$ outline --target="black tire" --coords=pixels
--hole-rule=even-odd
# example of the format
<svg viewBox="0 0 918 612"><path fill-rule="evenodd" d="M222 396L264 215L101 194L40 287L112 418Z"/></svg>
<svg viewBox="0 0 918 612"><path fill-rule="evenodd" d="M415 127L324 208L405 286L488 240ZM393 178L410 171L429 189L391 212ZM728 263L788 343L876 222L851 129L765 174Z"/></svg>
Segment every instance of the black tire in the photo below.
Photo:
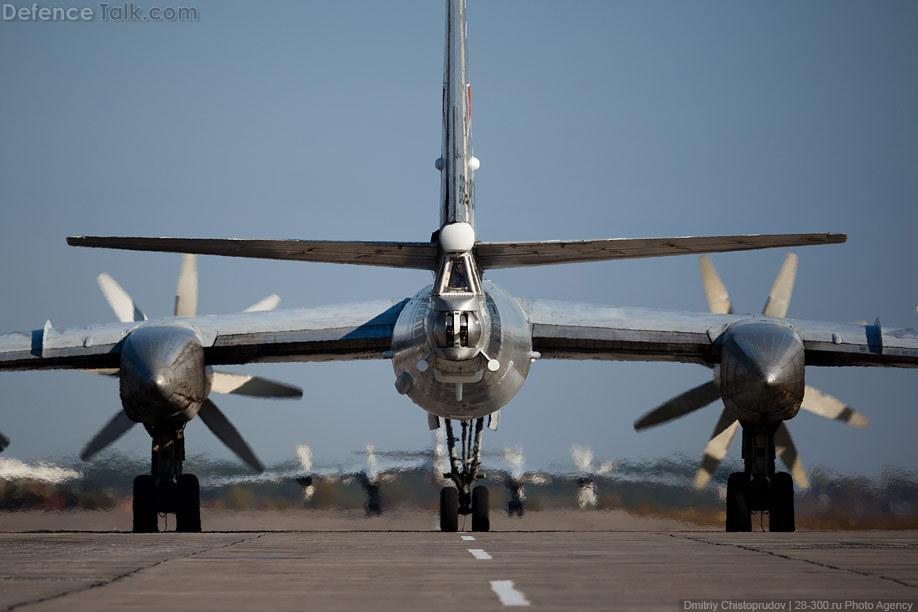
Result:
<svg viewBox="0 0 918 612"><path fill-rule="evenodd" d="M769 531L776 532L795 532L794 504L794 493L792 477L788 473L780 472L772 476L769 494Z"/></svg>
<svg viewBox="0 0 918 612"><path fill-rule="evenodd" d="M365 505L366 517L374 516L381 516L381 502L380 489L378 485L370 485L366 487L367 497L367 501Z"/></svg>
<svg viewBox="0 0 918 612"><path fill-rule="evenodd" d="M134 533L158 533L158 519L155 502L155 479L150 475L140 475L135 478L133 484L133 499L132 508Z"/></svg>
<svg viewBox="0 0 918 612"><path fill-rule="evenodd" d="M197 533L201 532L200 503L200 497L199 482L196 476L189 474L184 474L179 477L176 489L176 532Z"/></svg>
<svg viewBox="0 0 918 612"><path fill-rule="evenodd" d="M458 490L452 487L444 487L440 493L440 529L444 532L458 532Z"/></svg>
<svg viewBox="0 0 918 612"><path fill-rule="evenodd" d="M748 479L744 473L738 472L730 475L727 487L726 514L726 532L751 532L751 513L749 505L749 486Z"/></svg>
<svg viewBox="0 0 918 612"><path fill-rule="evenodd" d="M485 532L489 531L490 524L489 519L489 490L484 486L476 486L472 492L472 531L479 532Z"/></svg>

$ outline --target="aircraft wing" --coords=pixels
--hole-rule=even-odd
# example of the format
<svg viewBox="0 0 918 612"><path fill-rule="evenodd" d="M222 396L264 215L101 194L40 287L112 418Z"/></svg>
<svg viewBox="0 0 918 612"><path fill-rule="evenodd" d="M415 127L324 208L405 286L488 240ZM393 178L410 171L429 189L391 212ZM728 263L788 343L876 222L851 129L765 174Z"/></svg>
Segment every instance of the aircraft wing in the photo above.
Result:
<svg viewBox="0 0 918 612"><path fill-rule="evenodd" d="M628 259L812 245L841 243L846 241L846 234L811 233L803 234L747 235L661 238L624 238L593 240L519 242L476 242L474 248L475 259L482 269L491 269ZM92 236L67 237L70 246L214 255L282 260L292 260L434 270L440 249L438 243L398 242L274 240Z"/></svg>
<svg viewBox="0 0 918 612"><path fill-rule="evenodd" d="M438 256L438 245L434 243L407 242L275 240L176 238L115 237L81 236L68 238L67 243L72 246L92 247L144 251L170 252L281 260L290 260L432 270L436 267Z"/></svg>
<svg viewBox="0 0 918 612"><path fill-rule="evenodd" d="M847 238L846 234L812 233L804 234L746 235L660 238L623 238L595 240L519 242L478 242L475 246L476 261L482 269L492 269L654 257L690 254L723 252L783 247L843 243Z"/></svg>
<svg viewBox="0 0 918 612"><path fill-rule="evenodd" d="M599 360L684 362L717 365L720 361L720 348L718 338L732 322L750 319L769 319L758 315L711 314L609 306L602 306L543 300L521 300L532 327L533 350L550 359L595 359ZM918 329L883 329L879 324L860 325L781 319L795 328L803 340L806 365L829 366L869 366L918 368Z"/></svg>
<svg viewBox="0 0 918 612"><path fill-rule="evenodd" d="M387 300L375 302L324 307L188 317L169 317L156 321L117 323L56 330L48 323L41 329L0 335L0 370L67 369L119 368L121 341L132 331L142 325L160 324L191 326L203 343L206 365L234 364L256 362L351 360L379 358L390 348L393 326L406 301Z"/></svg>

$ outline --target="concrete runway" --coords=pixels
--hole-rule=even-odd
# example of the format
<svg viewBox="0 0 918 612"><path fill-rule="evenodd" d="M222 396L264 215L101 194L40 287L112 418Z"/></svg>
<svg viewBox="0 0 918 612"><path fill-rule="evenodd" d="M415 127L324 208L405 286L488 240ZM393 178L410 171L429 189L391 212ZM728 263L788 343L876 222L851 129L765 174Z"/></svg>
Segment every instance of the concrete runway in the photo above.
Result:
<svg viewBox="0 0 918 612"><path fill-rule="evenodd" d="M112 610L166 608L172 610L499 610L513 603L543 610L684 610L683 600L709 600L708 610L723 610L724 600L756 600L789 609L882 609L876 602L918 604L918 532L822 532L726 534L714 531L494 531L482 534L445 534L433 531L356 531L355 526L368 522L326 517L317 531L248 531L138 535L116 532L0 532L0 610ZM389 519L390 523L416 523L421 517L433 528L432 514L418 513ZM579 520L589 521L604 513L582 513L580 519L567 515L555 526L575 528ZM523 522L508 522L505 516L494 527L526 527ZM815 602L822 608L804 608L793 601ZM626 517L606 517L607 524L621 523ZM262 513L264 523L275 513ZM10 529L8 519L0 527Z"/></svg>

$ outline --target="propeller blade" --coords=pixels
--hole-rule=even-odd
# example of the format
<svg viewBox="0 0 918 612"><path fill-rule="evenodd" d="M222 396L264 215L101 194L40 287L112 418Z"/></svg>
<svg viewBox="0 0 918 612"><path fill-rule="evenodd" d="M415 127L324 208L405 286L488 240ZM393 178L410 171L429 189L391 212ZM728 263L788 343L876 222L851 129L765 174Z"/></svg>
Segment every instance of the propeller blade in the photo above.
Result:
<svg viewBox="0 0 918 612"><path fill-rule="evenodd" d="M716 271L708 256L704 255L699 258L699 264L705 293L709 306L710 312L716 314L733 314L733 308L727 291Z"/></svg>
<svg viewBox="0 0 918 612"><path fill-rule="evenodd" d="M572 459L579 470L584 473L592 471L591 465L593 460L593 451L591 448L582 446L578 444L572 445L570 450Z"/></svg>
<svg viewBox="0 0 918 612"><path fill-rule="evenodd" d="M763 310L763 315L781 318L785 316L788 309L793 290L798 264L798 257L793 253L789 253L786 257L781 267L770 292Z"/></svg>
<svg viewBox="0 0 918 612"><path fill-rule="evenodd" d="M133 427L135 423L129 419L123 411L118 411L114 416L86 445L80 453L80 458L85 461L90 460L94 455L114 442Z"/></svg>
<svg viewBox="0 0 918 612"><path fill-rule="evenodd" d="M8 447L10 443L10 439L6 436L4 434L0 433L0 453Z"/></svg>
<svg viewBox="0 0 918 612"><path fill-rule="evenodd" d="M177 286L174 310L175 316L194 316L196 313L198 293L198 285L196 259L194 254L183 254L182 259Z"/></svg>
<svg viewBox="0 0 918 612"><path fill-rule="evenodd" d="M276 294L272 294L245 309L244 312L270 311L275 309L279 305L281 298Z"/></svg>
<svg viewBox="0 0 918 612"><path fill-rule="evenodd" d="M302 468L305 472L309 472L312 468L312 452L309 446L305 445L299 445L296 450L298 458Z"/></svg>
<svg viewBox="0 0 918 612"><path fill-rule="evenodd" d="M300 398L304 395L301 388L256 376L215 371L213 375L211 392L223 394L234 394L252 397L271 398Z"/></svg>
<svg viewBox="0 0 918 612"><path fill-rule="evenodd" d="M825 418L844 422L854 427L863 428L867 426L869 422L868 418L845 404L836 398L810 386L806 386L801 408Z"/></svg>
<svg viewBox="0 0 918 612"><path fill-rule="evenodd" d="M98 368L94 369L87 369L79 370L80 372L98 375L111 376L115 377L119 376L120 372L120 368Z"/></svg>
<svg viewBox="0 0 918 612"><path fill-rule="evenodd" d="M674 398L645 414L634 423L634 429L637 431L662 424L681 417L704 407L721 398L719 388L712 380L690 390Z"/></svg>
<svg viewBox="0 0 918 612"><path fill-rule="evenodd" d="M198 414L209 429L232 451L244 462L258 473L264 472L264 467L236 429L218 407L210 399L205 399Z"/></svg>
<svg viewBox="0 0 918 612"><path fill-rule="evenodd" d="M795 483L802 489L810 488L809 482L805 471L787 427L783 421L774 435L776 452L788 469Z"/></svg>
<svg viewBox="0 0 918 612"><path fill-rule="evenodd" d="M125 290L107 273L102 273L97 276L97 282L104 296L120 322L142 321L147 320L146 316L136 305L133 300Z"/></svg>
<svg viewBox="0 0 918 612"><path fill-rule="evenodd" d="M704 455L700 466L696 473L693 485L696 490L701 490L707 485L722 460L725 456L731 442L739 428L739 421L734 419L724 407L710 439L704 450Z"/></svg>

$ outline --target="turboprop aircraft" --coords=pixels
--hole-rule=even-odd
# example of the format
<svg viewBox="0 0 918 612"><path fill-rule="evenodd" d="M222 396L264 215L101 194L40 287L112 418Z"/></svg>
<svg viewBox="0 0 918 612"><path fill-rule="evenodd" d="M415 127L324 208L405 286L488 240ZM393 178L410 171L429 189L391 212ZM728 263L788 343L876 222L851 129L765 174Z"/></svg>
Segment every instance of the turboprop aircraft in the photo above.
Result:
<svg viewBox="0 0 918 612"><path fill-rule="evenodd" d="M495 269L845 242L845 234L802 234L523 242L483 242L476 238L474 176L480 165L472 149L472 113L467 51L466 4L461 0L447 1L441 153L435 164L440 172L439 223L428 242L378 242L101 237L70 237L70 245L420 269L435 272L435 282L407 298L329 307L126 322L58 330L48 323L41 329L0 335L0 369L115 368L131 372L134 388L147 394L152 417L163 437L154 441L154 451L181 437L184 425L204 403L207 367L254 362L391 359L397 389L425 411L430 429L445 427L452 485L440 490L440 528L456 532L459 514L472 516L472 530L489 530L488 489L476 485L486 416L491 429L499 427L499 412L519 391L536 359L584 359L688 362L720 367L719 393L741 427L750 459L741 477L730 480L727 529L749 529L749 511L769 503L792 515L792 495L774 469L775 433L783 421L795 417L803 401L804 365L918 367L918 332L883 328L879 325L836 324L761 316L692 313L515 298L481 274ZM173 376L182 381L183 393L162 398L155 381ZM774 523L783 530L793 529L792 520ZM181 474L181 457L175 457L174 470ZM158 477L172 483L176 472ZM461 436L457 436L452 422L459 421Z"/></svg>

